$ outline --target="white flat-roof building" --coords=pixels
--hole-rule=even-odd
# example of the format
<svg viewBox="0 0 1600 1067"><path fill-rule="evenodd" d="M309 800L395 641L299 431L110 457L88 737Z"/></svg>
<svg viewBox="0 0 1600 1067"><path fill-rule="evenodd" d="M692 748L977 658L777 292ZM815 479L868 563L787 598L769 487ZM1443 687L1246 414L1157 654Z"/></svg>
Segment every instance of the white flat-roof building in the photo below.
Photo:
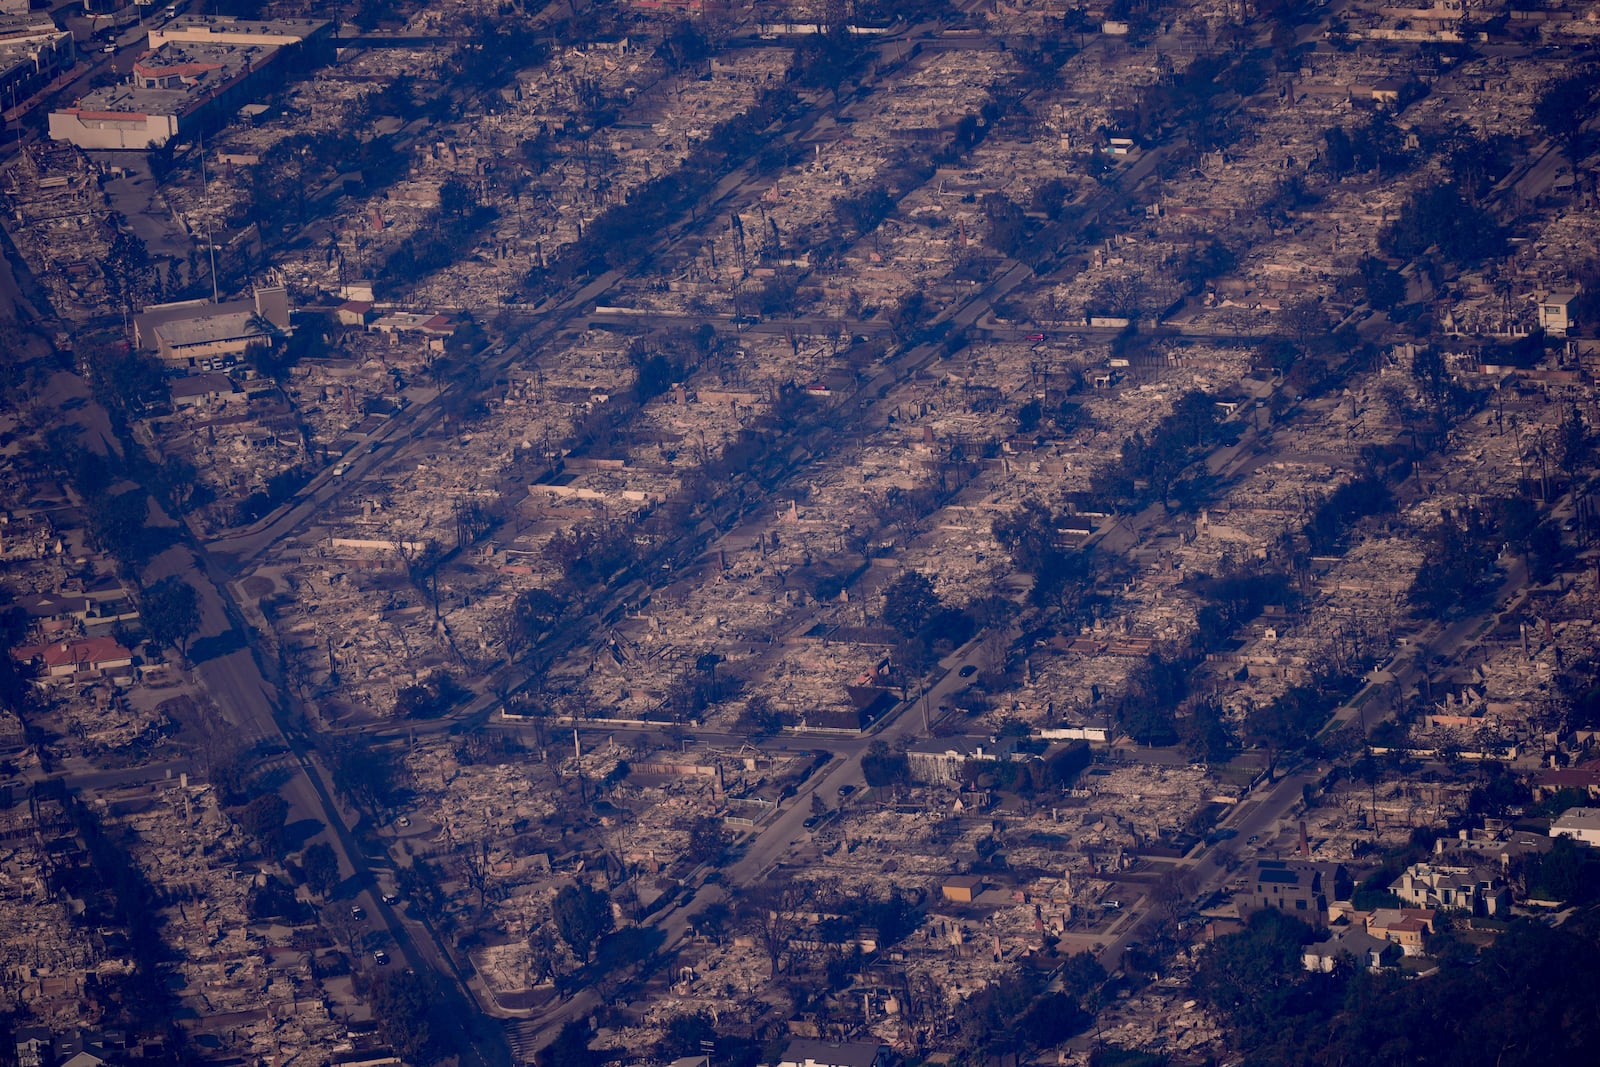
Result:
<svg viewBox="0 0 1600 1067"><path fill-rule="evenodd" d="M1586 845L1600 844L1600 808L1584 807L1573 807L1564 812L1553 821L1550 828L1550 837L1568 836Z"/></svg>
<svg viewBox="0 0 1600 1067"><path fill-rule="evenodd" d="M1540 327L1552 336L1563 337L1576 325L1571 315L1570 307L1577 295L1576 290L1558 290L1542 294L1538 300L1538 319Z"/></svg>
<svg viewBox="0 0 1600 1067"><path fill-rule="evenodd" d="M168 43L185 42L196 43L264 45L278 47L307 42L331 33L331 22L324 20L302 19L253 20L213 15L188 15L177 17L148 31L149 46L155 50Z"/></svg>

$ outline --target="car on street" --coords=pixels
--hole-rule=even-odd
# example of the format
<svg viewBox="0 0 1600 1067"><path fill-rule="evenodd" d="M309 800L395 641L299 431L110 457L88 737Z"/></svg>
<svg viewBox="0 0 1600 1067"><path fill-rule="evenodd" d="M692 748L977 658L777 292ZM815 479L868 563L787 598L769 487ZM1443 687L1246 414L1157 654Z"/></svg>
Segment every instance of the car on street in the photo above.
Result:
<svg viewBox="0 0 1600 1067"><path fill-rule="evenodd" d="M1032 342L1036 342L1045 340L1045 334L1041 333L1027 335L1026 340Z"/></svg>
<svg viewBox="0 0 1600 1067"><path fill-rule="evenodd" d="M840 797L846 797L850 795L854 792L856 787L852 784L847 783L839 786L837 792Z"/></svg>
<svg viewBox="0 0 1600 1067"><path fill-rule="evenodd" d="M975 665L967 664L960 668L958 672L958 677L965 679L970 677L976 673L977 669Z"/></svg>
<svg viewBox="0 0 1600 1067"><path fill-rule="evenodd" d="M400 899L399 895L394 893L384 893L381 898L383 903L387 905L395 905L399 903Z"/></svg>

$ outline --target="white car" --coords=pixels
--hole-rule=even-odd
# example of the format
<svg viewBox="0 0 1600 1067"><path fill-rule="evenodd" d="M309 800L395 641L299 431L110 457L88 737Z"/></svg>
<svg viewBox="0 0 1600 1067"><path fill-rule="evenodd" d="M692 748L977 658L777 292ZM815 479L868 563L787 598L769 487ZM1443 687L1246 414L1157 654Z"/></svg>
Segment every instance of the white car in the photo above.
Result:
<svg viewBox="0 0 1600 1067"><path fill-rule="evenodd" d="M349 468L348 463L341 462L334 466L331 473L333 477L337 478L342 477L346 474Z"/></svg>

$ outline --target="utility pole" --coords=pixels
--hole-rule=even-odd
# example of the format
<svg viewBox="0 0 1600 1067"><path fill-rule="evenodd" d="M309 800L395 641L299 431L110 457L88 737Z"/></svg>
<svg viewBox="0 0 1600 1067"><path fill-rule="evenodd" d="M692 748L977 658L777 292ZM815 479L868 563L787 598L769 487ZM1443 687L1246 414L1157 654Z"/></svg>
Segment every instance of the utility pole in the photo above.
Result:
<svg viewBox="0 0 1600 1067"><path fill-rule="evenodd" d="M214 305L220 303L215 256L215 249L209 213L209 188L204 159L203 127L198 134L198 144L201 178L202 176L202 204L206 212L206 238L208 248Z"/></svg>

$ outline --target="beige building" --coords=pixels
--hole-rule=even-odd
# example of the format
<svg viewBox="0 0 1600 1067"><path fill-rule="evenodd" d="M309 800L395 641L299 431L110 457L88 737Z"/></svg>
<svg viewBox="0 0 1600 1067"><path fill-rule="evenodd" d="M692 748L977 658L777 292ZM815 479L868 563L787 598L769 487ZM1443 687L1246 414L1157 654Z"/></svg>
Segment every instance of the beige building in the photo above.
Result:
<svg viewBox="0 0 1600 1067"><path fill-rule="evenodd" d="M308 48L309 42L331 39L331 24L315 20L280 20L260 22L213 17L185 17L149 31L151 50L135 63L128 83L93 90L71 106L49 113L49 132L52 139L67 141L87 150L142 150L159 147L204 125L233 115L278 74L286 55L294 55L293 63L315 62L321 51Z"/></svg>
<svg viewBox="0 0 1600 1067"><path fill-rule="evenodd" d="M314 41L331 35L331 22L324 20L300 19L252 20L213 15L187 15L178 17L149 30L148 36L150 49L158 49L167 44L181 42L206 44L261 45L277 48Z"/></svg>
<svg viewBox="0 0 1600 1067"><path fill-rule="evenodd" d="M210 114L230 111L247 101L252 84L275 57L277 50L266 45L169 45L136 61L129 82L91 91L72 106L49 113L49 136L90 150L147 149L159 147L203 122Z"/></svg>
<svg viewBox="0 0 1600 1067"><path fill-rule="evenodd" d="M1576 325L1571 315L1570 308L1577 295L1575 290L1563 290L1544 293L1538 300L1538 323L1550 335L1560 337L1565 336Z"/></svg>
<svg viewBox="0 0 1600 1067"><path fill-rule="evenodd" d="M1416 863L1407 868L1388 888L1405 903L1415 907L1465 910L1475 915L1490 916L1504 914L1511 905L1510 892L1499 872L1481 867L1444 866L1426 863Z"/></svg>
<svg viewBox="0 0 1600 1067"><path fill-rule="evenodd" d="M208 369L205 364L220 357L242 353L253 344L271 346L279 336L291 330L287 293L281 286L256 290L253 299L213 304L205 299L150 306L134 317L135 345L143 350L152 352L173 366Z"/></svg>

